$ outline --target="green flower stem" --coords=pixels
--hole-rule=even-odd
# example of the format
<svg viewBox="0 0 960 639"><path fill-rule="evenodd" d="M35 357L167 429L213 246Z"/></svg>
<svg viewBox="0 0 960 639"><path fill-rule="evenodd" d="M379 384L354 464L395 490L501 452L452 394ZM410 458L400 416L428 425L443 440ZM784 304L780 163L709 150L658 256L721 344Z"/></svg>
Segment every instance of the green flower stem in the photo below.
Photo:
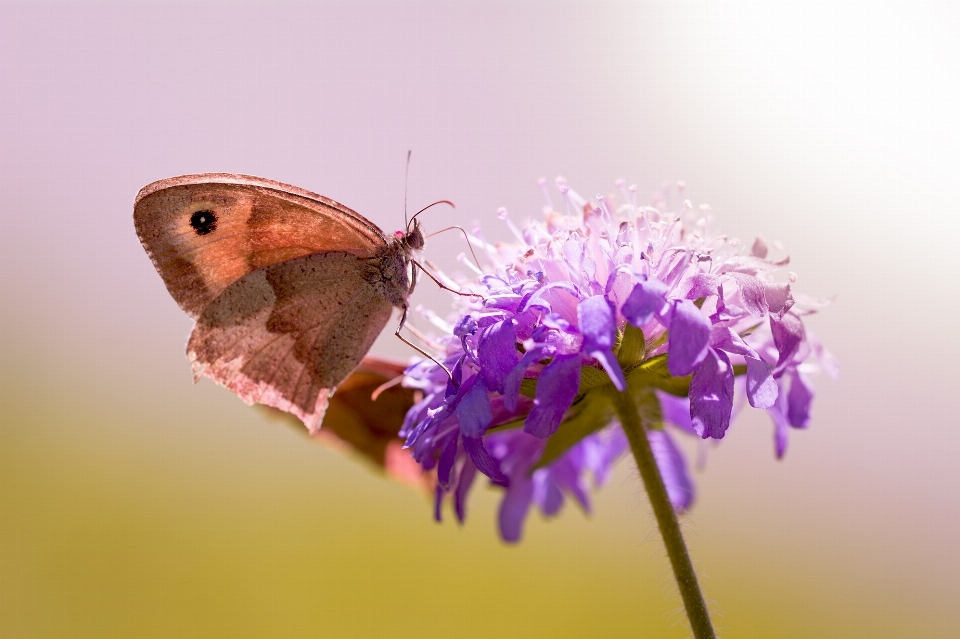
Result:
<svg viewBox="0 0 960 639"><path fill-rule="evenodd" d="M629 392L620 393L613 391L611 396L622 426L627 436L660 529L693 632L696 639L715 639L715 635L690 557L683 539L676 514L669 499L667 491L656 462L643 424L634 401Z"/></svg>

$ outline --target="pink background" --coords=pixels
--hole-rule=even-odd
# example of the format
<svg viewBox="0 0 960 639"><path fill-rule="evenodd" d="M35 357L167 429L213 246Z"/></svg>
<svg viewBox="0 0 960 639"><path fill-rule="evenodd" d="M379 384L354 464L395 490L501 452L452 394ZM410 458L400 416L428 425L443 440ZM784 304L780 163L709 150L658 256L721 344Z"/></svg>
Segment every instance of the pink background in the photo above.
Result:
<svg viewBox="0 0 960 639"><path fill-rule="evenodd" d="M479 219L489 236L506 238L494 212L503 205L519 218L538 213L542 200L536 179L561 174L584 195L610 191L620 176L649 193L663 181L686 180L690 199L711 205L730 235L784 241L802 291L837 301L809 323L842 361L841 381L821 378L810 431L793 433L785 460L773 460L771 426L764 414L745 413L697 474L698 502L684 526L723 637L949 637L960 621L960 479L957 209L960 193L959 13L954 3L270 3L50 3L0 4L0 634L6 637L96 636L565 637L687 636L680 605L632 463L624 459L589 519L569 506L557 521L530 520L522 545L506 548L494 533L495 491L477 490L467 526L433 524L427 499L262 417L210 382L194 386L182 351L191 323L168 296L132 231L132 200L139 187L160 178L192 172L237 171L293 183L340 200L390 231L402 225L405 153L411 148L410 208L449 197L459 208L424 214L427 228ZM452 233L429 241L426 255L452 272L463 244ZM414 300L444 313L450 299L424 284ZM385 336L374 351L405 358L410 352Z"/></svg>

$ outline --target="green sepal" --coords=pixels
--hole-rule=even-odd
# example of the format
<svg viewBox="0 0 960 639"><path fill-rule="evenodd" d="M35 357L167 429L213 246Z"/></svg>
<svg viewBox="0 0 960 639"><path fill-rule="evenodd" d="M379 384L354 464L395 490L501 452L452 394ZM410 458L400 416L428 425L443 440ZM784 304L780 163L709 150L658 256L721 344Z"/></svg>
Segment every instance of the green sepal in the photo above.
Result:
<svg viewBox="0 0 960 639"><path fill-rule="evenodd" d="M691 376L676 377L671 376L667 368L667 355L663 354L649 359L631 371L627 376L628 387L635 388L641 388L645 386L656 388L675 396L684 397L688 396Z"/></svg>
<svg viewBox="0 0 960 639"><path fill-rule="evenodd" d="M649 371L656 371L661 369L666 370L668 354L662 354L650 358L641 363L638 369Z"/></svg>
<svg viewBox="0 0 960 639"><path fill-rule="evenodd" d="M580 382L578 390L578 395L582 395L592 389L603 385L612 383L608 375L603 369L587 366L582 366L580 370Z"/></svg>
<svg viewBox="0 0 960 639"><path fill-rule="evenodd" d="M645 351L645 338L642 330L628 323L625 327L616 353L618 362L623 369L626 370L642 362Z"/></svg>

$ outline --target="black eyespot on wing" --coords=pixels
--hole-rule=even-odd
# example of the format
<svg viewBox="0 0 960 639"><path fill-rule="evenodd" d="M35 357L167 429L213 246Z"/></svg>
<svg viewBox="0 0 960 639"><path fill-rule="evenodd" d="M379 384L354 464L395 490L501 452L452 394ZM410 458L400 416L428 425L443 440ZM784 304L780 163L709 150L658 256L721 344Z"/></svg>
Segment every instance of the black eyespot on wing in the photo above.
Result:
<svg viewBox="0 0 960 639"><path fill-rule="evenodd" d="M217 226L217 218L213 211L207 210L202 210L194 212L190 219L190 223L197 234L201 236L206 235L216 230Z"/></svg>

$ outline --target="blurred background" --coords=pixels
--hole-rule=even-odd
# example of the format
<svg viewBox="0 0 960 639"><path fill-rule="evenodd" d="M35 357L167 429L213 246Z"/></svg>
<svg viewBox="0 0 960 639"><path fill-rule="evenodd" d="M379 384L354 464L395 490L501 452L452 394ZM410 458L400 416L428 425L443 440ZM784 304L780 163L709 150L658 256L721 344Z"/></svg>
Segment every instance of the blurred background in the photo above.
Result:
<svg viewBox="0 0 960 639"><path fill-rule="evenodd" d="M405 155L410 148L409 207L451 198L458 210L423 214L425 227L480 221L489 238L508 238L494 212L504 205L515 219L539 214L543 201L537 178L563 176L582 194L608 193L621 176L645 194L681 179L695 204L708 203L729 235L783 241L801 291L836 301L808 323L842 362L839 382L820 376L811 428L793 433L785 460L776 462L767 414L746 410L696 474L698 501L683 524L718 628L724 637L949 637L960 622L960 436L956 405L960 268L957 259L960 147L960 14L955 3L585 2L0 3L0 635L7 637L685 637L689 631L633 462L624 458L587 517L569 504L556 521L532 516L520 545L504 546L494 529L499 492L479 487L466 526L432 521L429 499L264 417L206 379L195 387L183 349L192 324L170 298L133 232L132 201L139 187L166 176L209 171L245 172L291 183L339 200L390 231L402 227ZM429 241L427 256L455 272L462 242L449 234ZM443 314L451 300L425 282L413 300ZM388 333L373 353L403 358L411 354Z"/></svg>

